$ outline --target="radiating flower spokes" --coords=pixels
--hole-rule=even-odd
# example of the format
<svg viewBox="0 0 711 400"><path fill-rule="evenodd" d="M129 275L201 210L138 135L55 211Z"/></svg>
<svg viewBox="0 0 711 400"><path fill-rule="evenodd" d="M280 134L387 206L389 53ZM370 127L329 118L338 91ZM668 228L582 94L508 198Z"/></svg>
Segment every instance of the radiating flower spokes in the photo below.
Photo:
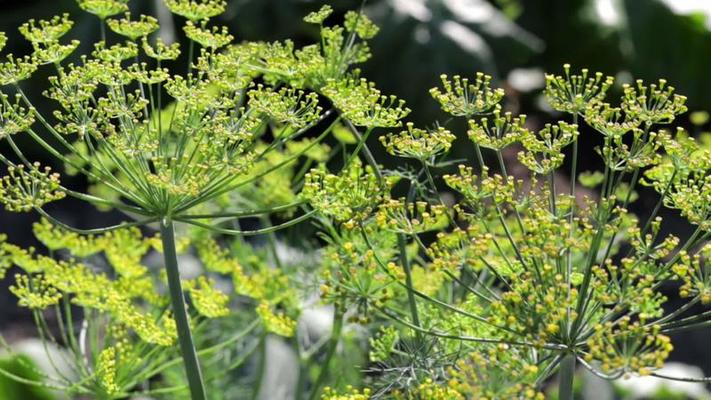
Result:
<svg viewBox="0 0 711 400"><path fill-rule="evenodd" d="M146 37L153 32L159 29L158 20L154 17L141 14L138 20L131 20L131 13L125 13L124 17L120 19L111 19L107 20L108 27L114 32L131 40L135 41L140 38Z"/></svg>
<svg viewBox="0 0 711 400"><path fill-rule="evenodd" d="M608 91L614 82L614 78L606 76L599 72L590 77L589 69L582 69L580 75L571 75L570 72L571 67L568 63L563 66L564 72L564 76L560 76L549 74L546 75L546 82L545 95L548 101L555 110L573 114L578 114L583 113L589 104L604 101Z"/></svg>
<svg viewBox="0 0 711 400"><path fill-rule="evenodd" d="M528 133L525 127L526 121L526 116L522 115L514 117L511 112L506 112L502 114L501 108L497 106L490 117L482 117L478 122L473 119L469 121L469 127L468 136L473 142L482 147L498 151L502 150L514 143L519 141L520 137Z"/></svg>
<svg viewBox="0 0 711 400"><path fill-rule="evenodd" d="M398 134L390 133L379 138L388 153L402 157L411 158L425 162L429 162L434 158L446 153L450 150L452 143L456 138L451 132L442 127L429 131L417 128L415 128L413 123L406 123L407 130L403 131Z"/></svg>
<svg viewBox="0 0 711 400"><path fill-rule="evenodd" d="M442 82L443 88L432 88L430 91L431 96L437 101L445 112L455 116L463 116L468 118L477 115L487 114L493 110L500 102L504 96L504 90L499 88L495 89L491 88L492 77L481 73L477 73L473 82L470 82L468 78L463 78L457 75L450 79L446 74L440 76Z"/></svg>
<svg viewBox="0 0 711 400"><path fill-rule="evenodd" d="M396 127L402 124L401 120L409 114L411 110L404 106L405 102L393 96L383 96L373 83L368 81L364 78L350 78L339 81L332 80L321 90L345 116L350 121L355 125L369 128L382 127Z"/></svg>
<svg viewBox="0 0 711 400"><path fill-rule="evenodd" d="M35 46L42 44L46 45L55 43L71 29L73 25L73 21L69 19L69 14L66 13L61 16L56 16L49 20L37 20L31 19L20 26L19 30L22 35Z"/></svg>
<svg viewBox="0 0 711 400"><path fill-rule="evenodd" d="M634 85L627 84L623 86L623 95L621 107L626 113L639 120L649 126L656 124L668 124L674 121L676 116L687 111L686 102L686 97L675 93L675 88L667 84L666 80L662 79L657 83L653 83L646 86L642 80L637 80Z"/></svg>
<svg viewBox="0 0 711 400"><path fill-rule="evenodd" d="M621 108L611 106L609 103L601 102L592 102L588 104L584 112L584 118L587 123L603 135L613 138L618 138L640 127L641 121L633 118L628 114L624 113Z"/></svg>

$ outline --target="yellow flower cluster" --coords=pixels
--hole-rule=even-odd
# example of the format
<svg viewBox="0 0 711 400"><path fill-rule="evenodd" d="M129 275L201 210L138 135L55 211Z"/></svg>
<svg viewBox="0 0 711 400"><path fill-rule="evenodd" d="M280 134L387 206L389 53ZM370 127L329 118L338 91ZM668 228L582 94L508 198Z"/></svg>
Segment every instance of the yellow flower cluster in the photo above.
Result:
<svg viewBox="0 0 711 400"><path fill-rule="evenodd" d="M4 176L0 180L0 201L7 210L15 212L27 212L41 207L50 202L62 199L66 196L65 191L61 188L59 180L59 174L51 172L51 168L47 167L41 168L39 163L35 163L27 167L23 165L8 168L8 174Z"/></svg>
<svg viewBox="0 0 711 400"><path fill-rule="evenodd" d="M457 138L451 132L441 127L432 131L428 131L414 127L414 123L406 123L406 130L396 135L391 133L379 138L388 153L393 155L425 161L449 151L453 141Z"/></svg>
<svg viewBox="0 0 711 400"><path fill-rule="evenodd" d="M578 133L578 127L574 124L568 124L564 122L560 122L556 125L547 124L544 128L536 133L525 130L526 134L522 134L520 139L522 144L526 150L518 153L519 161L532 171L542 175L550 173L561 166L564 160L563 149L576 140Z"/></svg>
<svg viewBox="0 0 711 400"><path fill-rule="evenodd" d="M579 114L585 111L586 107L591 103L595 103L604 99L609 89L614 82L614 78L598 72L591 76L588 69L582 69L579 75L575 74L571 75L571 67L568 63L563 66L564 72L564 76L560 76L552 74L546 74L546 81L545 96L551 106L556 110L573 114Z"/></svg>
<svg viewBox="0 0 711 400"><path fill-rule="evenodd" d="M85 237L68 235L67 240L57 240L63 230L47 226L47 221L35 225L35 230L40 233L39 238L55 248L78 249L80 253L93 254L103 250L107 259L119 276L113 280L102 273L95 272L85 265L74 261L58 261L49 257L35 255L33 249L25 250L5 242L0 243L3 253L7 254L10 263L23 269L29 275L20 275L12 291L20 300L21 305L37 309L43 309L57 304L64 294L74 304L110 315L114 321L130 328L144 341L163 346L172 346L176 337L175 323L169 315L163 315L159 320L137 304L136 299L161 306L166 304L166 299L158 293L152 279L147 273L147 268L139 263L149 246L148 242L140 240L140 232L133 230L119 230L101 236Z"/></svg>
<svg viewBox="0 0 711 400"><path fill-rule="evenodd" d="M16 98L15 102L11 103L8 98L8 96L0 93L0 140L5 139L3 138L28 130L35 120L34 112L28 111L25 107L21 106L20 99Z"/></svg>
<svg viewBox="0 0 711 400"><path fill-rule="evenodd" d="M62 298L62 294L45 279L41 277L37 278L32 278L27 275L16 274L15 277L16 283L10 287L10 291L19 299L17 303L21 306L36 310L41 310L57 304Z"/></svg>
<svg viewBox="0 0 711 400"><path fill-rule="evenodd" d="M344 394L340 394L335 390L329 387L325 388L321 400L369 400L371 397L371 390L367 388L361 391L350 386L348 386Z"/></svg>
<svg viewBox="0 0 711 400"><path fill-rule="evenodd" d="M261 302L256 309L257 314L259 315L267 331L286 337L291 337L295 334L297 323L283 313L274 311L267 302Z"/></svg>
<svg viewBox="0 0 711 400"><path fill-rule="evenodd" d="M460 393L455 389L444 384L439 384L429 378L414 388L406 395L405 395L396 391L392 394L392 398L396 400L466 400L465 396Z"/></svg>
<svg viewBox="0 0 711 400"><path fill-rule="evenodd" d="M211 29L207 29L204 22L200 26L196 26L192 21L188 21L183 28L187 37L205 48L209 48L213 51L225 46L233 41L234 37L228 33L227 27L212 27Z"/></svg>
<svg viewBox="0 0 711 400"><path fill-rule="evenodd" d="M140 15L139 20L133 21L129 18L131 17L130 13L126 13L124 18L107 20L107 24L110 29L116 33L127 38L135 41L136 40L147 36L159 28L158 20L152 16Z"/></svg>
<svg viewBox="0 0 711 400"><path fill-rule="evenodd" d="M387 259L393 255L394 238L390 234L384 233L376 234L377 231L369 230L369 235L379 238L373 249L363 241L357 232L350 231L340 242L326 248L324 256L324 270L323 274L324 282L321 287L321 295L324 300L337 305L352 304L356 306L351 320L355 322L366 323L370 321L373 308L385 307L395 296L394 280L404 280L402 268L394 263L389 263L384 271L377 260Z"/></svg>
<svg viewBox="0 0 711 400"><path fill-rule="evenodd" d="M368 82L365 78L356 79L351 78L342 81L330 80L322 90L323 94L331 100L336 108L340 110L347 119L356 125L370 128L381 127L396 127L402 125L401 120L409 114L411 110L404 106L405 102L393 96L383 96L372 82Z"/></svg>
<svg viewBox="0 0 711 400"><path fill-rule="evenodd" d="M536 382L540 372L539 368L525 356L526 350L515 349L503 344L489 346L488 350L470 353L468 357L460 359L457 363L457 367L452 369L451 373L452 377L448 386L461 396L453 398L492 400L504 399L529 400L544 400L544 395L536 389Z"/></svg>
<svg viewBox="0 0 711 400"><path fill-rule="evenodd" d="M324 5L319 10L310 13L304 17L304 21L308 23L320 25L332 14L333 10L330 5Z"/></svg>
<svg viewBox="0 0 711 400"><path fill-rule="evenodd" d="M505 93L503 89L492 89L490 86L492 77L478 72L473 83L468 78L457 75L451 79L446 75L440 76L442 82L443 88L433 88L429 91L433 98L440 103L442 110L454 116L459 116L470 117L488 113L497 106L503 98Z"/></svg>
<svg viewBox="0 0 711 400"><path fill-rule="evenodd" d="M513 117L512 113L508 112L502 114L499 105L494 110L491 117L482 117L479 122L470 119L468 135L471 140L478 145L484 148L500 151L518 141L522 135L530 134L524 127L526 120L526 115L521 115L517 117Z"/></svg>
<svg viewBox="0 0 711 400"><path fill-rule="evenodd" d="M101 387L107 396L113 396L119 392L119 387L116 382L117 368L117 352L115 347L109 347L102 350L99 355L96 367L96 371L95 373Z"/></svg>
<svg viewBox="0 0 711 400"><path fill-rule="evenodd" d="M361 38L366 40L371 39L376 36L379 31L379 27L373 23L367 15L353 11L348 11L344 17L344 27L350 32L354 32Z"/></svg>
<svg viewBox="0 0 711 400"><path fill-rule="evenodd" d="M354 162L345 170L338 175L330 174L321 169L314 169L306 175L302 195L316 209L325 215L332 217L337 221L353 226L370 215L383 198L385 190L370 166L364 166L360 163Z"/></svg>
<svg viewBox="0 0 711 400"><path fill-rule="evenodd" d="M612 322L601 324L595 327L595 335L588 340L589 353L585 356L588 361L596 360L600 363L600 367L603 372L609 374L623 374L636 373L642 375L648 375L652 370L661 368L673 349L673 346L669 337L659 333L661 329L659 325L644 325L638 321L633 321L626 315L614 327Z"/></svg>
<svg viewBox="0 0 711 400"><path fill-rule="evenodd" d="M110 16L115 15L128 10L127 0L79 0L78 3L83 10L98 17L103 20Z"/></svg>
<svg viewBox="0 0 711 400"><path fill-rule="evenodd" d="M696 254L690 255L685 251L680 254L680 260L672 266L672 270L683 283L679 288L679 295L683 298L689 298L697 295L701 303L705 305L711 303L711 278L705 273L707 261L711 252L711 246L707 244Z"/></svg>
<svg viewBox="0 0 711 400"><path fill-rule="evenodd" d="M0 63L0 86L3 86L17 83L30 77L37 69L37 65L32 60L30 56L26 56L18 58L8 54L6 61Z"/></svg>
<svg viewBox="0 0 711 400"><path fill-rule="evenodd" d="M214 283L203 276L200 276L194 286L189 290L191 299L196 310L202 315L208 318L217 318L227 316L230 311L228 307L229 297L225 294L214 287Z"/></svg>
<svg viewBox="0 0 711 400"><path fill-rule="evenodd" d="M391 199L382 203L379 207L375 217L376 223L383 229L398 233L415 234L437 229L447 224L446 207L442 205L434 205L421 201L413 203L408 203L403 199Z"/></svg>
<svg viewBox="0 0 711 400"><path fill-rule="evenodd" d="M282 88L277 91L267 88L262 85L258 85L257 89L249 91L249 104L254 110L267 116L275 122L282 124L287 124L295 129L303 128L315 122L320 116L321 108L318 104L318 97L315 92L306 94L304 91L291 88Z"/></svg>
<svg viewBox="0 0 711 400"><path fill-rule="evenodd" d="M225 11L226 5L226 1L220 0L166 0L165 3L172 13L182 16L192 22L196 22L208 19L221 14Z"/></svg>
<svg viewBox="0 0 711 400"><path fill-rule="evenodd" d="M673 122L676 116L682 114L687 111L686 102L686 97L674 93L675 89L662 79L656 84L645 85L642 80L637 80L634 85L624 84L623 89L624 93L621 107L626 113L643 122L648 126L655 124L665 124Z"/></svg>
<svg viewBox="0 0 711 400"><path fill-rule="evenodd" d="M41 20L37 21L33 19L28 20L27 22L22 24L19 28L20 33L29 41L35 45L52 43L56 42L72 28L74 22L69 19L69 14L66 13L61 16L56 16L49 20Z"/></svg>
<svg viewBox="0 0 711 400"><path fill-rule="evenodd" d="M289 277L280 270L271 268L252 256L245 257L248 262L255 263L253 273L246 273L246 266L242 264L226 250L222 248L212 238L202 237L195 242L199 257L208 270L225 275L231 275L235 291L238 295L250 297L257 303L256 311L266 330L284 336L291 337L295 334L296 321L291 317L299 312L291 302L295 301L295 294L289 284ZM214 288L205 278L199 278L191 292L194 301L203 302L194 304L199 312L208 317L220 317L228 314L230 310L226 307L229 300L228 296ZM284 312L275 311L277 307L283 308Z"/></svg>

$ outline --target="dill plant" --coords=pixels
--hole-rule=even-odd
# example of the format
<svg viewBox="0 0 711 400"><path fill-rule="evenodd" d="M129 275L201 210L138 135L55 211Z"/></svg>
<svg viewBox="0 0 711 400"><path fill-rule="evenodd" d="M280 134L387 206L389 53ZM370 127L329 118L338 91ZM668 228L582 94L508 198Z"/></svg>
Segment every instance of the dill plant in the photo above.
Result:
<svg viewBox="0 0 711 400"><path fill-rule="evenodd" d="M379 137L388 154L410 160L411 169L385 170L375 162L364 145L365 167L356 162L340 173L310 172L303 195L329 223L331 269L321 292L338 304L349 304L361 313L360 322L381 324L381 332L371 339L372 388L347 392L329 391L328 399L393 398L451 399L542 399L544 383L557 374L560 399L572 399L574 374L577 365L608 381L635 375L694 381L657 373L674 348L669 333L708 326L708 312L691 312L693 306L710 302L706 261L709 255L709 149L672 124L686 110L685 101L667 82L623 84L621 98L610 104L608 92L615 80L587 70L574 74L566 64L563 75L547 75L544 94L552 108L570 117L533 131L526 123L526 117L503 111L504 90L493 88L490 77L479 73L472 79L442 76L442 86L429 91L445 112L468 121L474 165L459 164L453 171L447 154L455 138L445 125L423 130L407 124L406 129ZM594 150L604 163L604 172L577 171L579 126L586 123L602 140ZM664 207L676 210L697 228L686 240L662 232L663 222L658 212ZM659 192L659 200L647 220L640 220L628 210L637 197L638 185L648 186ZM502 150L518 146L518 161L529 171L526 181L508 174ZM685 304L670 311L659 288L666 282L676 282ZM458 194L455 204L445 204L439 194L446 189ZM600 189L595 196L578 196L576 185ZM558 189L559 171L570 177L567 190Z"/></svg>
<svg viewBox="0 0 711 400"><path fill-rule="evenodd" d="M543 398L543 382L558 374L561 399L572 399L574 370L578 364L606 380L630 375L656 375L673 348L668 333L708 325L708 313L691 314L692 305L711 301L705 261L709 254L709 150L682 131L665 130L685 110L684 101L667 83L625 85L618 104L607 103L613 79L586 71L547 76L545 94L553 108L571 117L532 131L525 118L503 110L504 92L486 75L442 77L442 86L429 91L445 112L467 121L475 165L457 165L448 156L456 136L444 124L425 129L403 121L411 111L395 96L385 96L352 66L370 58L367 42L379 29L358 12L347 12L343 26L326 26L331 9L328 5L304 18L319 29L321 42L296 49L291 41L235 44L228 31L209 22L226 8L223 1L166 0L169 10L185 19L184 31L190 40L187 66L175 64L181 47L151 39L159 24L150 15L131 20L124 0L81 0L78 5L99 18L103 36L92 54L66 63L79 44L60 40L73 26L68 16L26 23L19 31L33 44L34 53L21 57L8 56L1 66L0 136L15 154L0 157L9 169L0 184L0 200L10 211L35 211L44 218L33 230L48 249L71 257L48 257L1 240L0 272L17 265L23 271L12 288L21 305L31 309L45 343L54 342L44 314L57 312L63 344L69 348L75 376L46 377L49 382L21 381L110 400L136 394L171 395L189 387L192 399L206 398L198 356L214 357L207 368L225 371L240 365L256 348L252 342L231 358L222 353L258 329L283 336L295 336L299 309L294 279L280 267L276 250L268 258L238 238L226 249L218 236L267 235L309 219L317 225L325 245L319 270L321 300L334 306L333 325L313 382L300 381L296 395L314 399L420 398L424 399ZM369 340L371 388L324 388L347 322L359 323L376 332ZM126 213L126 223L84 231L69 226L54 218L44 206L68 196ZM94 186L89 194L63 187L60 174L29 160L13 139L27 134L72 173L85 175ZM51 116L39 115L20 85L40 67L57 70L45 95L59 105ZM602 144L596 149L606 168L601 174L577 171L578 127L584 123L601 135ZM657 216L662 207L676 209L698 228L687 241L662 233L662 220ZM660 193L660 201L645 222L628 212L640 183ZM386 153L408 160L408 167L390 171L379 164L365 141L377 131ZM177 253L195 252L206 272L192 280L179 278ZM526 182L508 174L502 150L519 146L518 160L530 171ZM689 302L675 310L665 310L661 283L679 281L679 294ZM147 390L147 382L159 377L171 382L174 365L183 363L188 381ZM157 274L141 262L152 251L163 254L165 270ZM569 193L555 188L566 157L570 157ZM265 227L248 232L239 228L240 217L259 216ZM600 188L597 197L578 199L576 184ZM445 203L439 195L443 185L458 194L456 204ZM72 306L82 307L85 317L81 327L73 327ZM252 305L250 313L234 312L233 305L246 297ZM233 281L229 295L217 287L215 278ZM330 133L340 141L333 151L321 143ZM226 339L213 331L215 327L239 328ZM343 155L338 172L328 169L337 154ZM269 215L292 219L271 227ZM109 265L103 272L91 266L99 258ZM157 225L161 234L146 233Z"/></svg>
<svg viewBox="0 0 711 400"><path fill-rule="evenodd" d="M357 124L393 124L408 111L397 100L383 96L373 86L361 81L352 65L365 61L370 55L366 41L377 33L377 27L359 12L347 12L343 26L323 26L332 9L327 6L305 18L320 27L321 42L296 50L292 41L236 43L225 27L216 26L210 19L224 12L227 2L216 0L166 0L167 9L185 20L183 29L189 40L186 66L176 62L184 48L153 38L160 27L153 16L131 17L125 0L79 0L79 8L98 17L102 35L90 55L74 56L80 42L63 40L74 24L68 15L23 24L19 31L33 46L32 54L20 57L8 55L0 66L0 140L5 141L13 154L0 156L8 171L0 181L0 202L11 212L37 212L43 220L35 226L35 235L56 257L40 255L33 249L20 249L2 237L0 273L15 265L22 270L11 289L21 306L31 309L44 344L56 342L69 348L71 375L45 376L45 382L26 380L2 370L4 374L28 384L47 386L71 394L105 399L124 398L133 394L170 395L189 389L191 399L207 399L199 356L221 375L242 364L255 348L230 358L224 352L260 327L265 333L294 336L298 314L297 296L285 271L267 265L279 259L275 251L271 259L260 256L241 238L226 250L214 236L271 235L313 217L296 193L309 167L327 161L330 148L322 143L342 118L322 108L321 95L345 86L351 89L347 97L361 105L342 111ZM124 213L126 223L92 229L77 229L55 218L46 205L70 197ZM88 194L63 186L61 174L30 160L16 142L17 135L28 135L71 174L84 175L92 185ZM40 68L54 71L44 96L54 101L55 107L49 116L39 113L21 84ZM193 279L180 279L177 254L188 251L197 254L206 273ZM162 253L165 268L157 272L142 263L150 252ZM246 297L254 307L249 315L234 317L230 307ZM259 217L265 226L254 231L239 229L240 218ZM55 339L44 315L55 312L62 336ZM311 389L311 398L317 397L327 375L328 361ZM231 280L234 290L228 294L216 286L215 278ZM225 319L237 325L236 331L226 337L209 332L230 326ZM186 379L171 380L174 365L183 364ZM81 307L84 316L82 326L74 326L73 307ZM338 340L340 318L329 345L329 360ZM270 215L287 221L272 227ZM164 382L154 389L148 383L160 377ZM5 44L6 34L0 34L0 47ZM146 232L156 228L161 232L153 236Z"/></svg>

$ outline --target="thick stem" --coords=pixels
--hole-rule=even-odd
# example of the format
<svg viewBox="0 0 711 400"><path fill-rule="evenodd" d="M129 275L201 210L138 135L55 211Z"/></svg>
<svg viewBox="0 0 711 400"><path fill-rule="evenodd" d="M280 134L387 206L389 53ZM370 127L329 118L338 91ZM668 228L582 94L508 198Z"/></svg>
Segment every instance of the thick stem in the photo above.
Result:
<svg viewBox="0 0 711 400"><path fill-rule="evenodd" d="M559 373L559 393L558 400L573 400L573 386L575 371L576 357L572 354L567 354L561 362Z"/></svg>
<svg viewBox="0 0 711 400"><path fill-rule="evenodd" d="M170 218L165 218L161 223L161 234L164 258L170 292L172 308L177 327L179 343L190 390L192 400L206 400L206 394L201 371L189 324L185 300L181 284L176 252L173 222Z"/></svg>

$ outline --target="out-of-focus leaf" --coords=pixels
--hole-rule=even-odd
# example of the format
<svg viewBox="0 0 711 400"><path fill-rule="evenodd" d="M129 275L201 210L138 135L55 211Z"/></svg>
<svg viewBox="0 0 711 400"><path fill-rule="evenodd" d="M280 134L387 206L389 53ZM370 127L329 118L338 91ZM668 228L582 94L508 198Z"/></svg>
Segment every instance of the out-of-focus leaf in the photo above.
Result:
<svg viewBox="0 0 711 400"><path fill-rule="evenodd" d="M0 399L45 400L51 400L55 398L46 390L40 387L20 383L0 374ZM0 359L0 368L12 374L22 378L36 381L40 378L32 369L33 362L28 357L21 355L14 356Z"/></svg>

